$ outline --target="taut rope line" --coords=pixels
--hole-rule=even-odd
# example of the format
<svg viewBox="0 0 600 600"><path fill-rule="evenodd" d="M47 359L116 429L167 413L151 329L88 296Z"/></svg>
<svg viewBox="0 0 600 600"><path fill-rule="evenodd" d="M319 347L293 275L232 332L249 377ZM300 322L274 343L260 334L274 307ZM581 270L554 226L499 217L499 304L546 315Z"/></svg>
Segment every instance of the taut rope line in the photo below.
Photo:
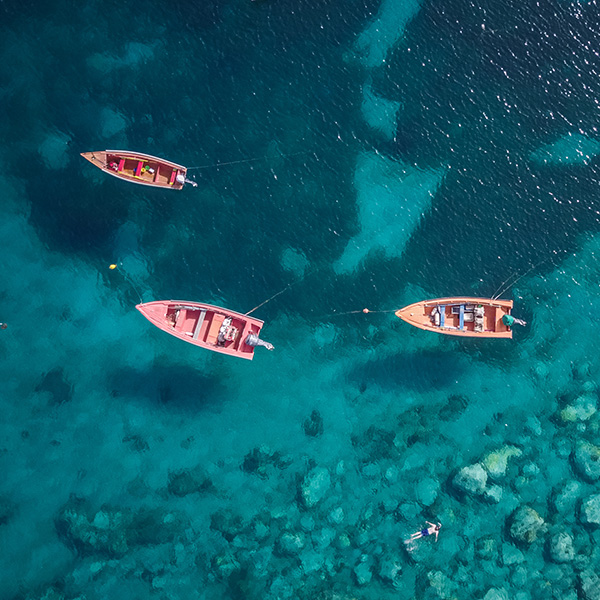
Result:
<svg viewBox="0 0 600 600"><path fill-rule="evenodd" d="M279 295L283 293L293 286L303 281L310 275L320 270L320 267L316 267L309 270L302 274L300 278L290 283L284 288L280 291L275 294L271 297L260 304L244 315L248 316L253 312Z"/></svg>
<svg viewBox="0 0 600 600"><path fill-rule="evenodd" d="M219 167L258 161L271 159L276 158L284 158L301 155L310 154L313 152L308 151L299 152L285 155L271 156L266 156L254 158L233 161L200 166L188 167L187 170L196 170Z"/></svg>
<svg viewBox="0 0 600 600"><path fill-rule="evenodd" d="M337 316L342 316L361 313L367 314L382 313L390 313L395 312L399 309L381 310L371 310L367 308L363 308L365 309L345 312L339 313L333 313L322 316L318 318L323 318Z"/></svg>
<svg viewBox="0 0 600 600"><path fill-rule="evenodd" d="M260 304L251 310L246 313L245 312L245 316L248 316L253 312L279 295L283 293L293 285L298 282L294 282L289 284L282 290L273 295L272 297L264 301Z"/></svg>
<svg viewBox="0 0 600 600"><path fill-rule="evenodd" d="M109 265L109 270L117 270L123 277L132 287L137 294L140 300L140 303L143 303L142 295L140 293L137 287L134 283L132 279L122 270L117 267L124 265L120 262Z"/></svg>

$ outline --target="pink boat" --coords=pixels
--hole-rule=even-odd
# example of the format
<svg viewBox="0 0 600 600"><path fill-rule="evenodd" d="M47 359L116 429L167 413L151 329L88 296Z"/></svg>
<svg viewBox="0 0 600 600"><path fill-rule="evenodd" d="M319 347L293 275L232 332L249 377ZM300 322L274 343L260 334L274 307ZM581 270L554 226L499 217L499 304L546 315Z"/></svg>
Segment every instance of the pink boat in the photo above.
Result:
<svg viewBox="0 0 600 600"><path fill-rule="evenodd" d="M171 161L142 153L120 150L106 150L82 153L81 156L106 173L129 182L155 187L180 190L187 182L196 188L196 183L186 178L187 168Z"/></svg>
<svg viewBox="0 0 600 600"><path fill-rule="evenodd" d="M136 307L148 320L162 330L182 340L209 350L252 360L255 347L262 346L272 351L273 345L258 338L264 322L255 318L223 308L203 303L170 300L166 301L156 301L140 304Z"/></svg>

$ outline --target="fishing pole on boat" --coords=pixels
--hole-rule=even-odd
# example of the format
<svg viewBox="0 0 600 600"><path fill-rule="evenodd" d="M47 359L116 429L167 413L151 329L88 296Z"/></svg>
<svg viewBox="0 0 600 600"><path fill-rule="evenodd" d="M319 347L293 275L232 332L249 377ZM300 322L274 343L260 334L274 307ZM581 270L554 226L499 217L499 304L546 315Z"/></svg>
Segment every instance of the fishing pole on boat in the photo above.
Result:
<svg viewBox="0 0 600 600"><path fill-rule="evenodd" d="M124 271L118 268L120 264L122 267L122 262L118 263L119 264L114 263L109 265L109 270L118 270L124 278L132 287L140 299L140 303L144 303L143 302L142 296L137 288L134 283Z"/></svg>
<svg viewBox="0 0 600 600"><path fill-rule="evenodd" d="M539 265L534 265L527 271L513 280L513 278L519 273L513 273L508 279L503 282L492 296L492 299L496 300L504 293L534 269L542 263L537 264Z"/></svg>
<svg viewBox="0 0 600 600"><path fill-rule="evenodd" d="M197 170L211 168L215 168L219 167L252 162L271 159L276 158L285 158L302 155L311 154L315 153L311 151L304 151L288 154L281 154L277 156L265 156L240 160L225 162L218 163L207 165L188 167L188 171L191 170Z"/></svg>
<svg viewBox="0 0 600 600"><path fill-rule="evenodd" d="M493 300L497 300L500 296L526 276L533 270L537 268L552 258L554 258L550 256L545 259L533 265L524 273L512 281L511 281L519 272L514 273L506 280L501 284L492 297ZM557 255L559 251L553 251L554 254Z"/></svg>

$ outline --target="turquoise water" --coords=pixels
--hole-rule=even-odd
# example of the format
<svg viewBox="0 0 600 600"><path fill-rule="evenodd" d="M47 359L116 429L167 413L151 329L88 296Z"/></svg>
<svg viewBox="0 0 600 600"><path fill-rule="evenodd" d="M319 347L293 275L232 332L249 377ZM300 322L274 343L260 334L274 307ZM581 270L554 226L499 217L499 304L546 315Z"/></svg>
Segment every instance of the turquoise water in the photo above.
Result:
<svg viewBox="0 0 600 600"><path fill-rule="evenodd" d="M0 165L2 261L0 265L0 349L2 376L0 442L0 598L11 600L239 599L599 599L600 595L600 422L598 398L600 299L600 134L600 26L597 3L498 0L480 3L388 0L353 3L282 0L73 4L6 1L0 4ZM206 352L159 332L133 308L141 300L176 298L209 302L246 312L285 289L253 314L266 321L262 336L276 346L273 354L259 349L252 363ZM388 312L354 313L364 307L386 312L417 300L444 295L492 295L506 283L517 315L529 322L510 340L457 340L412 329ZM236 163L189 171L200 187L165 193L109 178L80 158L79 152L117 147L152 153L192 167ZM428 521L442 522L439 540L404 541Z"/></svg>

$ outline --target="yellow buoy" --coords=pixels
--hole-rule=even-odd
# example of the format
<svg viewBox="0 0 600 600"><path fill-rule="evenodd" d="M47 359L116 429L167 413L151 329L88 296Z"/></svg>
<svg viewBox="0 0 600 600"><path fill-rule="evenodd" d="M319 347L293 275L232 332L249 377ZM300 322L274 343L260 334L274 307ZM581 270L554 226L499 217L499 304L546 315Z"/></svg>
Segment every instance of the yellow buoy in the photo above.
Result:
<svg viewBox="0 0 600 600"><path fill-rule="evenodd" d="M117 268L117 265L115 264L111 264L110 266L109 264L109 269L113 270Z"/></svg>

